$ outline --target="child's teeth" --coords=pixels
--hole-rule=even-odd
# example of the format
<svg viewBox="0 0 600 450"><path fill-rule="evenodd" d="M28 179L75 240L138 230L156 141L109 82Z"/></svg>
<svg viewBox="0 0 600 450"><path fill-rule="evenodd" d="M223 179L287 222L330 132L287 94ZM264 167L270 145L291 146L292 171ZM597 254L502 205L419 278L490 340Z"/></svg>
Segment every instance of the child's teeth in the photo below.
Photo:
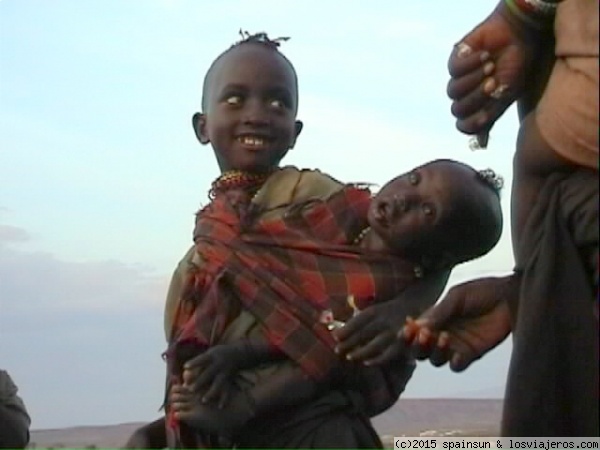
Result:
<svg viewBox="0 0 600 450"><path fill-rule="evenodd" d="M244 137L242 140L243 143L249 145L262 145L264 142L262 138Z"/></svg>

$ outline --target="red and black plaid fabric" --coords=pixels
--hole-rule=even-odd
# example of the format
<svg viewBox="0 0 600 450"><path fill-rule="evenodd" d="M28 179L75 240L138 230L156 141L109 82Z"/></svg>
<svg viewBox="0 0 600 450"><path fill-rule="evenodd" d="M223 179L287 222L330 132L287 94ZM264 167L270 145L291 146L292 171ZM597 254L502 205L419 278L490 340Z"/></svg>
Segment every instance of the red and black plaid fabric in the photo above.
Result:
<svg viewBox="0 0 600 450"><path fill-rule="evenodd" d="M296 210L279 220L267 220L245 225L223 195L199 213L195 233L196 249L206 263L194 273L192 295L194 308L193 319L185 323L177 340L181 342L191 340L203 345L214 345L241 307L251 312L262 325L267 339L299 364L308 374L319 378L325 375L337 358L332 350L334 343L330 333L318 320L322 311L330 308L342 314L349 295L354 295L358 304L364 307L368 301L390 299L414 279L413 264L387 255L374 255L349 245L363 227L371 194L366 190L347 187L325 202L318 202Z"/></svg>
<svg viewBox="0 0 600 450"><path fill-rule="evenodd" d="M240 220L239 211L230 203L226 194L220 195L198 214L194 238L203 265L191 271L185 290L185 296L176 315L170 353L192 343L200 349L216 344L242 308L250 312L261 325L266 339L296 362L308 374L320 380L340 362L333 350L335 344L330 332L319 320L323 310L331 308L339 319L346 320L351 311L347 304L348 295L353 295L360 308L371 302L389 300L415 279L413 264L393 256L372 254L350 245L366 224L366 216L371 196L368 190L346 187L326 201L318 201L293 208L282 219L253 221L251 213ZM374 397L390 396L388 392L381 393L382 386L374 386Z"/></svg>

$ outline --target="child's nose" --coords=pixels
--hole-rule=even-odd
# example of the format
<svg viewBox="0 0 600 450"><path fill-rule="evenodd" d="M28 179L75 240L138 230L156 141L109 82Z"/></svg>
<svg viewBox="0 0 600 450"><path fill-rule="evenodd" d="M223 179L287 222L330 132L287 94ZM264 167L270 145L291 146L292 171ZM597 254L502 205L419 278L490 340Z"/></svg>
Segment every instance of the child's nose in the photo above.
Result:
<svg viewBox="0 0 600 450"><path fill-rule="evenodd" d="M244 113L243 120L245 125L249 125L255 127L266 126L270 124L270 120L268 114L264 105L260 101L256 100L252 100L247 102L246 108L244 109Z"/></svg>

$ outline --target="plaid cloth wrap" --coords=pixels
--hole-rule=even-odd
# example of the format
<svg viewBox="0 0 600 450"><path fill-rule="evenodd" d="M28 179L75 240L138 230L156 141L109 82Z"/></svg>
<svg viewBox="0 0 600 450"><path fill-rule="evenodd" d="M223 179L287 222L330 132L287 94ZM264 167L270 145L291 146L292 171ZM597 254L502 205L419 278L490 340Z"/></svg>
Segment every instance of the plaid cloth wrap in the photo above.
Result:
<svg viewBox="0 0 600 450"><path fill-rule="evenodd" d="M179 379L183 362L206 348L219 342L221 336L243 307L261 324L266 340L294 360L309 376L322 380L340 361L333 349L335 343L330 333L320 320L323 310L332 309L337 319L346 320L352 312L347 302L349 295L353 295L360 309L371 302L389 300L415 280L414 264L393 256L366 252L357 246L350 245L367 225L366 218L371 196L369 190L347 186L326 201L314 201L294 206L280 219L252 220L258 215L251 205L241 211L233 206L226 195L219 195L197 215L194 237L196 248L204 263L190 270L180 305L175 317L173 332L167 356L172 381ZM390 394L389 384L377 371L381 383L372 383L370 395L378 403L390 407L402 391Z"/></svg>
<svg viewBox="0 0 600 450"><path fill-rule="evenodd" d="M360 308L374 300L389 300L415 279L413 264L395 257L368 253L356 246L349 246L364 227L371 196L369 190L347 187L326 201L320 201L294 208L283 218L244 223L223 194L198 214L194 238L198 252L206 263L191 274L189 294L193 311L193 320L185 320L177 342L194 341L202 346L215 344L241 307L251 312L262 325L268 341L298 363L308 374L317 378L323 377L338 359L333 352L334 342L329 331L319 321L322 310L330 308L343 314L348 295L354 295Z"/></svg>

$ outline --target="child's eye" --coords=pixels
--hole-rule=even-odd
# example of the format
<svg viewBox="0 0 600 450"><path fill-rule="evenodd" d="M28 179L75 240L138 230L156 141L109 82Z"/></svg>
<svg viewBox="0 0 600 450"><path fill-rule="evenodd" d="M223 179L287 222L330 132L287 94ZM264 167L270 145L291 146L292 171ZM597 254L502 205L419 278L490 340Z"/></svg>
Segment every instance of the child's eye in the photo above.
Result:
<svg viewBox="0 0 600 450"><path fill-rule="evenodd" d="M416 185L418 184L420 180L420 176L418 173L414 172L413 172L408 175L408 180L411 185Z"/></svg>
<svg viewBox="0 0 600 450"><path fill-rule="evenodd" d="M269 104L272 108L277 109L283 109L286 107L286 103L283 100L279 99L272 99Z"/></svg>
<svg viewBox="0 0 600 450"><path fill-rule="evenodd" d="M242 98L240 95L229 95L225 100L225 101L228 105L237 106L241 104L243 99Z"/></svg>
<svg viewBox="0 0 600 450"><path fill-rule="evenodd" d="M427 216L433 216L435 213L435 208L430 204L426 203L422 205L422 209L423 213Z"/></svg>

